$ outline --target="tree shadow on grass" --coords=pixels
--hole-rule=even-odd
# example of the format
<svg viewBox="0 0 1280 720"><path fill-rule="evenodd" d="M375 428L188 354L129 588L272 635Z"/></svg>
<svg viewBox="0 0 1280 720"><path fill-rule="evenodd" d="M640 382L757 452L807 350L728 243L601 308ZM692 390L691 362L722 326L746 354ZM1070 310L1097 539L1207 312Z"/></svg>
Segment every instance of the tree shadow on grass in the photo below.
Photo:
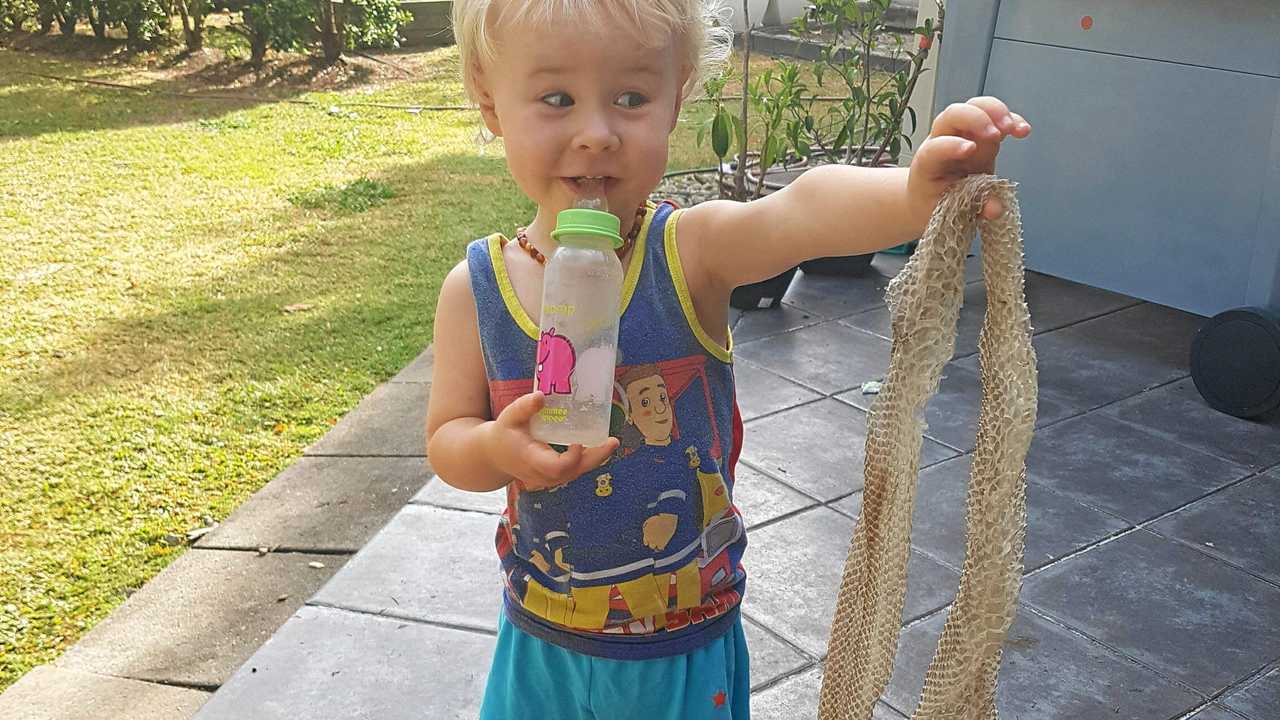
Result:
<svg viewBox="0 0 1280 720"><path fill-rule="evenodd" d="M197 386L214 387L229 381L269 383L280 377L309 376L322 383L344 375L364 390L396 373L429 343L436 299L445 273L462 258L468 241L528 219L532 208L508 177L502 158L452 153L427 162L405 164L375 177L397 193L386 205L358 214L276 208L254 225L287 228L257 259L193 283L175 272L172 283L144 289L149 310L103 321L85 335L80 353L17 372L0 389L0 404L18 420L62 413L61 404L140 386L163 385L172 373L193 379ZM230 224L210 231L211 235L243 233L243 227ZM318 228L298 219L317 214L326 219ZM289 313L286 306L308 306Z"/></svg>
<svg viewBox="0 0 1280 720"><path fill-rule="evenodd" d="M0 47L0 139L32 137L48 133L92 131L167 124L215 118L259 105L298 100L301 95L317 91L342 92L380 83L404 82L408 78L402 69L356 56L331 66L306 55L277 56L261 70L218 51L165 58L150 67L138 67L123 61L120 49L112 42L89 37L41 37L38 43L9 32ZM414 57L414 78L427 79L448 75L454 60L448 53L429 53ZM80 82L86 80L128 84L132 90ZM46 47L64 48L53 55ZM68 82L39 76L71 78Z"/></svg>

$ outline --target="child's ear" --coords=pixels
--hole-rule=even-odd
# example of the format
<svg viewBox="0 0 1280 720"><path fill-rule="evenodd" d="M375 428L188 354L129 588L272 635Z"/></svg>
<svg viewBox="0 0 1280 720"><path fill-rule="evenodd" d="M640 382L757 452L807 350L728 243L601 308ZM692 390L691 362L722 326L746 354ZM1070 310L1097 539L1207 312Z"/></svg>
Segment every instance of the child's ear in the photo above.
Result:
<svg viewBox="0 0 1280 720"><path fill-rule="evenodd" d="M495 107L496 105L490 85L482 69L477 65L472 68L473 85L478 105L484 122L488 130L496 137L502 137L502 131Z"/></svg>
<svg viewBox="0 0 1280 720"><path fill-rule="evenodd" d="M692 73L693 67L688 65L683 65L680 72L679 79L679 86L676 94L671 124L668 133L671 134L677 126L684 99L686 85Z"/></svg>

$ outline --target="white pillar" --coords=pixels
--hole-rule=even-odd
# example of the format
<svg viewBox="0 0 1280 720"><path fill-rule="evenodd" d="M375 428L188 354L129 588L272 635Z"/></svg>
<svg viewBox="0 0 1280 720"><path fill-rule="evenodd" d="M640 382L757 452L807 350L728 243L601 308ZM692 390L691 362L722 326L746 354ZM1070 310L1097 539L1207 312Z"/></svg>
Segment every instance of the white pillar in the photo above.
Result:
<svg viewBox="0 0 1280 720"><path fill-rule="evenodd" d="M751 22L753 27L761 27L770 4L769 0L748 0ZM724 3L731 11L731 21L734 32L739 33L745 30L745 26L743 22L743 0L728 0Z"/></svg>
<svg viewBox="0 0 1280 720"><path fill-rule="evenodd" d="M934 103L934 92L937 73L937 62L941 51L936 41L925 61L924 67L928 70L919 77L908 106L914 109L917 117L917 126L911 136L912 148L908 148L904 145L900 160L900 166L909 166L914 153L913 149L918 147L927 138L935 114ZM927 19L938 20L938 0L919 0L919 6L916 25L921 27ZM910 118L904 115L903 130L905 133L910 127Z"/></svg>

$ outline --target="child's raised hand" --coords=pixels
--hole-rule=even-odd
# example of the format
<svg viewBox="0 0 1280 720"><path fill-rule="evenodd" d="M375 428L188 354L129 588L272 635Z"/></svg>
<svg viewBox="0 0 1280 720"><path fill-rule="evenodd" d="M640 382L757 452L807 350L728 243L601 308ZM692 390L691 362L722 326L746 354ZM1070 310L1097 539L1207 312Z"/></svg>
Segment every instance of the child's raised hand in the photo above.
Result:
<svg viewBox="0 0 1280 720"><path fill-rule="evenodd" d="M533 392L520 397L505 408L491 427L487 440L488 455L499 470L514 478L522 490L532 491L549 489L563 485L602 464L618 447L618 438L611 438L602 445L590 448L575 444L561 454L548 445L533 438L529 431L530 420L543 408L545 397L541 392Z"/></svg>
<svg viewBox="0 0 1280 720"><path fill-rule="evenodd" d="M1001 143L1006 136L1025 138L1031 133L1031 126L1019 115L1010 111L1005 103L994 97L975 97L964 103L953 103L934 119L928 140L922 143L913 158L908 181L908 193L912 207L918 209L927 217L933 211L945 190L953 183L971 174L994 173L996 157ZM998 200L990 198L981 211L986 219L995 219L1002 215L1005 209Z"/></svg>

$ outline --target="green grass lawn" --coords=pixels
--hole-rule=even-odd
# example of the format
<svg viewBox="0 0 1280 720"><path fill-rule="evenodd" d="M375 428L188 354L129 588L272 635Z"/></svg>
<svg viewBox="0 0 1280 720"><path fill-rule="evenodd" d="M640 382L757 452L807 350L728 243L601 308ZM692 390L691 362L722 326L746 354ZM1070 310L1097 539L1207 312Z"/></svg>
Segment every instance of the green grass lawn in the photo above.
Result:
<svg viewBox="0 0 1280 720"><path fill-rule="evenodd" d="M355 103L462 104L456 49L388 56L415 69L413 79L338 83L338 90L301 92L286 85L236 89L234 62L191 77L169 77L154 64L76 59L0 48L0 339L0 691L37 664L49 662L185 549L171 538L222 519L315 441L370 390L404 366L429 343L438 285L470 239L529 219L533 209L506 176L500 143L479 145L474 112L421 112L351 106ZM711 112L708 104L690 104L673 139L672 170L712 165L710 150L695 145L696 126ZM217 100L141 93L35 78L23 71L102 80L179 93L214 87L241 99Z"/></svg>
<svg viewBox="0 0 1280 720"><path fill-rule="evenodd" d="M294 96L319 106L254 101L198 100L64 83L21 75L20 71L106 80L181 92L192 88L120 63L98 64L0 48L0 306L0 626L0 690L56 656L184 550L164 540L225 517L324 433L368 391L404 366L429 343L438 284L472 238L529 219L532 209L505 174L500 144L477 144L478 119L472 112L410 112L364 107L328 108L354 102L441 104L462 102L455 49L422 54L417 79ZM693 128L680 127L672 167L708 166L711 153L693 148Z"/></svg>

